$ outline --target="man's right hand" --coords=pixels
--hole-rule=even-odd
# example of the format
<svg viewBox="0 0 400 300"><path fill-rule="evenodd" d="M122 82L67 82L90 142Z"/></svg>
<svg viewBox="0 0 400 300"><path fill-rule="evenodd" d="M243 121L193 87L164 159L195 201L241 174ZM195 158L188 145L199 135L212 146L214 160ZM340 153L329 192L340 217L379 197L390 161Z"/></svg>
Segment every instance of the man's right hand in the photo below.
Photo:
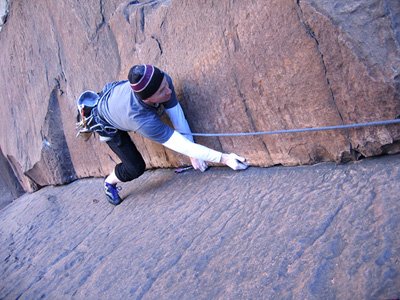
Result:
<svg viewBox="0 0 400 300"><path fill-rule="evenodd" d="M224 153L223 153L221 157L221 163L222 163L230 167L231 169L236 170L243 170L248 168L248 166L245 161L246 161L246 159L237 155L233 153L228 154Z"/></svg>
<svg viewBox="0 0 400 300"><path fill-rule="evenodd" d="M195 170L200 170L201 172L205 172L207 170L208 166L206 162L202 160L194 158L191 157L190 160L192 165Z"/></svg>

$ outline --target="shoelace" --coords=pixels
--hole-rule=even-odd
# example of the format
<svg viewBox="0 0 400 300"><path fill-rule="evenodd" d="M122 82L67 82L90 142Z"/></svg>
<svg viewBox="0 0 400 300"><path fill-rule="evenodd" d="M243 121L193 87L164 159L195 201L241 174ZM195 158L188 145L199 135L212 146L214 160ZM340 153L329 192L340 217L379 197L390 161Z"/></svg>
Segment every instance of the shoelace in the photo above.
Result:
<svg viewBox="0 0 400 300"><path fill-rule="evenodd" d="M106 182L106 187L109 192L110 190L114 197L116 196L120 196L118 194L118 191L122 190L122 188L123 187L114 185L107 183Z"/></svg>

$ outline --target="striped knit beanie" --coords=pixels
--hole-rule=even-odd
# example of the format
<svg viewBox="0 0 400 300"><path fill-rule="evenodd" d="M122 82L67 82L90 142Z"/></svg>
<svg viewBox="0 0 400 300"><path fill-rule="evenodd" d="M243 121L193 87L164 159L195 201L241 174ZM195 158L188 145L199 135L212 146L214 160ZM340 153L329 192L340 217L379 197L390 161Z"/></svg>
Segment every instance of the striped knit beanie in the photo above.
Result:
<svg viewBox="0 0 400 300"><path fill-rule="evenodd" d="M152 96L159 88L161 84L164 77L164 73L156 67L152 65L147 65L136 65L131 68L128 75L129 80L132 88L136 95L137 95L143 100L144 100Z"/></svg>

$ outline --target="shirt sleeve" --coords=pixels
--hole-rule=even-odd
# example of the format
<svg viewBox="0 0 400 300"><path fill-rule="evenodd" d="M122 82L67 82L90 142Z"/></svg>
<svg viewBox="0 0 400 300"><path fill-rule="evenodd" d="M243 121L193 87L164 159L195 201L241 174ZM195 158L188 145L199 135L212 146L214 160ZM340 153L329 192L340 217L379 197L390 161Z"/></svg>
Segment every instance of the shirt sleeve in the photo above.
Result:
<svg viewBox="0 0 400 300"><path fill-rule="evenodd" d="M178 102L177 105L171 108L169 108L165 110L175 129L176 130L182 134L188 139L193 142L193 136L191 135L191 131L181 106Z"/></svg>
<svg viewBox="0 0 400 300"><path fill-rule="evenodd" d="M218 163L221 161L222 153L204 146L192 142L187 139L182 135L176 131L173 131L173 133L167 141L163 143L164 146L170 149L180 153L188 156L206 161L214 162Z"/></svg>
<svg viewBox="0 0 400 300"><path fill-rule="evenodd" d="M163 122L156 116L155 115L152 119L148 120L138 129L136 131L143 136L149 139L158 143L162 144L169 140L172 135L174 131L172 128Z"/></svg>

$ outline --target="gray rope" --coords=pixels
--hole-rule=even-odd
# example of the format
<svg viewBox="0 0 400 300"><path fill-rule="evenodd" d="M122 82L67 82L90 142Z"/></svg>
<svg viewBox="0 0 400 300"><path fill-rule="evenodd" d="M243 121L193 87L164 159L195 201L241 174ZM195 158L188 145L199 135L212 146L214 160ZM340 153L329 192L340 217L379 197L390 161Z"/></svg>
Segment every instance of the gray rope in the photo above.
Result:
<svg viewBox="0 0 400 300"><path fill-rule="evenodd" d="M400 123L400 119L395 119L391 120L377 121L374 122L358 123L343 125L328 126L322 127L311 128L289 129L285 130L265 131L255 132L233 133L181 133L184 135L212 137L240 136L266 135L280 134L295 133L306 132L321 131L336 130L356 128L366 127L373 126L380 126L387 125L396 124Z"/></svg>

